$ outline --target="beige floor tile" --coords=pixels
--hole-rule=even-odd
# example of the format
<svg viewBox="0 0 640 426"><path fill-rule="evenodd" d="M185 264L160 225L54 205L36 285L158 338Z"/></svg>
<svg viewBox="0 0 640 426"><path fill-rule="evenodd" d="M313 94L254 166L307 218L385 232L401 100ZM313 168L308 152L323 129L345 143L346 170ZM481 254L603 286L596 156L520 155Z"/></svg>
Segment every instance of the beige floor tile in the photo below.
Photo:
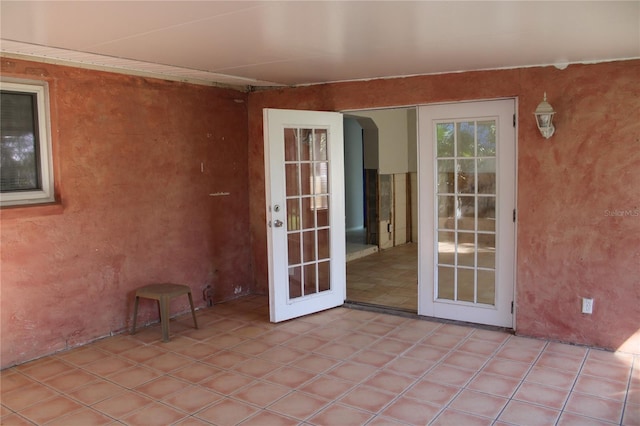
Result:
<svg viewBox="0 0 640 426"><path fill-rule="evenodd" d="M339 401L340 403L373 413L378 413L394 399L396 398L396 394L381 391L367 386L359 385L344 396Z"/></svg>
<svg viewBox="0 0 640 426"><path fill-rule="evenodd" d="M60 374L50 379L48 379L43 383L59 392L63 392L67 393L77 388L93 382L97 382L98 377L81 370L74 370Z"/></svg>
<svg viewBox="0 0 640 426"><path fill-rule="evenodd" d="M399 398L383 411L382 415L392 418L411 425L426 425L436 417L440 410L440 407L426 402L417 400L403 396Z"/></svg>
<svg viewBox="0 0 640 426"><path fill-rule="evenodd" d="M193 383L199 383L221 372L222 370L216 367L203 363L194 362L182 368L175 370L170 373L171 376Z"/></svg>
<svg viewBox="0 0 640 426"><path fill-rule="evenodd" d="M251 358L235 366L234 366L232 370L243 374L249 376L256 378L261 378L279 368L280 366L279 364L266 360L258 358Z"/></svg>
<svg viewBox="0 0 640 426"><path fill-rule="evenodd" d="M172 319L172 340L163 344L158 323L142 329L135 336L121 335L15 367L0 372L1 409L0 424L51 424L65 425L108 424L178 424L195 426L209 424L284 425L364 424L368 426L422 424L482 425L509 426L518 424L599 425L640 426L640 357L510 335L505 332L340 307L279 324L269 323L267 296L251 296L198 311L201 329L192 329L190 314ZM369 276L367 285L376 286L396 275L395 291L413 286L404 269L386 265L389 275Z"/></svg>
<svg viewBox="0 0 640 426"><path fill-rule="evenodd" d="M354 408L349 407L338 404L333 404L321 411L321 412L309 419L308 423L314 425L341 425L348 426L350 425L357 426L365 424L370 419L373 417L370 413L367 413Z"/></svg>
<svg viewBox="0 0 640 426"><path fill-rule="evenodd" d="M152 380L162 375L162 373L156 370L140 366L136 366L124 369L107 376L107 379L125 388L129 388L130 389Z"/></svg>
<svg viewBox="0 0 640 426"><path fill-rule="evenodd" d="M228 395L253 382L254 382L254 379L234 372L222 372L213 376L208 380L203 381L201 385L207 388L222 394Z"/></svg>
<svg viewBox="0 0 640 426"><path fill-rule="evenodd" d="M268 407L270 411L272 411L301 420L304 420L316 413L327 405L327 401L319 398L296 391L295 391L287 395Z"/></svg>
<svg viewBox="0 0 640 426"><path fill-rule="evenodd" d="M77 367L60 360L54 357L49 358L45 358L17 367L18 371L31 378L37 381L43 381L51 378L57 375L73 370Z"/></svg>
<svg viewBox="0 0 640 426"><path fill-rule="evenodd" d="M462 369L455 367L442 364L430 370L425 376L428 380L453 386L465 386L475 374L477 372L470 370Z"/></svg>
<svg viewBox="0 0 640 426"><path fill-rule="evenodd" d="M244 426L294 426L299 424L298 420L267 411L263 410L244 421L239 425Z"/></svg>
<svg viewBox="0 0 640 426"><path fill-rule="evenodd" d="M572 393L568 399L565 407L565 411L614 423L620 423L622 419L623 409L623 402L600 398L594 396L576 393Z"/></svg>
<svg viewBox="0 0 640 426"><path fill-rule="evenodd" d="M116 395L125 391L124 388L111 382L101 379L78 388L68 393L69 396L81 403L87 405L91 405Z"/></svg>
<svg viewBox="0 0 640 426"><path fill-rule="evenodd" d="M43 424L55 419L66 415L83 408L82 405L64 396L54 396L54 397L37 403L19 411L20 415L38 424Z"/></svg>
<svg viewBox="0 0 640 426"><path fill-rule="evenodd" d="M511 397L519 385L520 384L520 380L504 376L485 373L481 372L475 376L471 382L467 386L469 389L504 397Z"/></svg>
<svg viewBox="0 0 640 426"><path fill-rule="evenodd" d="M425 380L421 380L416 383L406 392L406 396L438 406L443 406L447 404L461 391L461 387L455 387L441 384Z"/></svg>
<svg viewBox="0 0 640 426"><path fill-rule="evenodd" d="M91 407L107 415L117 419L123 418L134 411L138 410L152 403L152 400L137 393L129 391L127 391L97 403Z"/></svg>
<svg viewBox="0 0 640 426"><path fill-rule="evenodd" d="M363 381L372 376L378 369L375 367L369 365L346 361L326 373L327 376L333 377L347 381L358 383Z"/></svg>
<svg viewBox="0 0 640 426"><path fill-rule="evenodd" d="M222 396L214 392L198 386L189 386L174 393L163 399L164 403L187 413L192 414L203 409L208 406L222 399Z"/></svg>
<svg viewBox="0 0 640 426"><path fill-rule="evenodd" d="M48 423L47 426L74 426L89 425L96 426L113 424L113 419L90 408L85 407L65 416L59 417Z"/></svg>
<svg viewBox="0 0 640 426"><path fill-rule="evenodd" d="M580 374L577 379L572 391L575 392L583 393L595 396L624 402L626 397L627 383L618 381L614 381L599 377Z"/></svg>
<svg viewBox="0 0 640 426"><path fill-rule="evenodd" d="M331 377L325 376L318 376L318 377L298 389L301 391L316 396L322 397L329 400L336 400L355 386L355 383L346 381Z"/></svg>
<svg viewBox="0 0 640 426"><path fill-rule="evenodd" d="M22 389L34 384L38 382L36 380L26 376L14 369L8 369L2 371L2 375L0 381L0 395L4 395L7 393L17 389Z"/></svg>
<svg viewBox="0 0 640 426"><path fill-rule="evenodd" d="M2 404L10 409L14 411L19 411L42 401L56 396L57 393L44 385L37 383L32 383L21 388L15 389L9 392L2 394Z"/></svg>
<svg viewBox="0 0 640 426"><path fill-rule="evenodd" d="M312 372L298 368L289 366L285 366L278 369L262 378L262 380L289 387L293 389L297 388L317 376Z"/></svg>
<svg viewBox="0 0 640 426"><path fill-rule="evenodd" d="M511 400L498 418L500 420L512 424L534 426L546 426L555 424L555 423L558 418L560 413L559 411L519 401Z"/></svg>
<svg viewBox="0 0 640 426"><path fill-rule="evenodd" d="M400 394L416 382L416 378L395 373L391 371L382 370L376 373L364 382L365 385L396 394Z"/></svg>
<svg viewBox="0 0 640 426"><path fill-rule="evenodd" d="M160 400L165 398L190 386L187 382L168 376L162 376L153 380L152 380L134 388L135 391L141 394L149 397L153 399Z"/></svg>
<svg viewBox="0 0 640 426"><path fill-rule="evenodd" d="M478 416L463 412L460 412L453 409L446 409L440 414L434 422L430 423L430 426L451 426L455 425L474 426L487 426L492 425L493 421L492 419Z"/></svg>
<svg viewBox="0 0 640 426"><path fill-rule="evenodd" d="M264 408L286 395L291 391L290 388L280 385L263 382L255 382L232 394L232 397L252 404Z"/></svg>
<svg viewBox="0 0 640 426"><path fill-rule="evenodd" d="M536 362L537 366L553 368L569 372L578 372L583 362L583 357L576 357L554 352L544 352Z"/></svg>
<svg viewBox="0 0 640 426"><path fill-rule="evenodd" d="M616 423L605 422L601 420L596 419L578 415L568 412L563 412L560 417L557 423L557 426L609 426L616 425Z"/></svg>
<svg viewBox="0 0 640 426"><path fill-rule="evenodd" d="M563 408L569 392L566 390L545 386L530 382L523 382L513 397L515 399L521 401L545 406L556 410L560 410Z"/></svg>
<svg viewBox="0 0 640 426"><path fill-rule="evenodd" d="M534 366L527 375L525 381L538 383L544 385L565 389L569 389L574 385L576 378L576 374L552 368L540 367Z"/></svg>
<svg viewBox="0 0 640 426"><path fill-rule="evenodd" d="M505 398L465 389L456 396L454 400L450 403L449 407L456 410L480 416L494 418L499 414L506 405L509 400Z"/></svg>
<svg viewBox="0 0 640 426"><path fill-rule="evenodd" d="M160 426L172 424L186 417L185 413L160 403L152 402L152 403L134 412L123 419L122 422L127 425L134 426L152 426L156 425Z"/></svg>
<svg viewBox="0 0 640 426"><path fill-rule="evenodd" d="M232 368L237 365L251 358L250 357L236 352L225 350L223 350L201 360L201 362L212 365L212 366L223 369L227 369Z"/></svg>

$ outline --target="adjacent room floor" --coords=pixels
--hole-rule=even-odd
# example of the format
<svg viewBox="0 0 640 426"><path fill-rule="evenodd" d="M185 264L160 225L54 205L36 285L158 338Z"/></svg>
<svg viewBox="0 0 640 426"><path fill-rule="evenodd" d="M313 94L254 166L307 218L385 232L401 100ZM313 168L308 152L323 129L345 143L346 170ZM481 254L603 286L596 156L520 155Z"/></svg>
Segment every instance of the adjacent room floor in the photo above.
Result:
<svg viewBox="0 0 640 426"><path fill-rule="evenodd" d="M354 302L383 306L417 313L417 299L418 255L417 251L418 243L408 243L383 250L370 252L363 256L347 262L347 300Z"/></svg>
<svg viewBox="0 0 640 426"><path fill-rule="evenodd" d="M640 357L516 336L503 332L341 307L279 324L269 324L267 297L252 296L198 311L199 330L194 329L189 314L171 322L171 342L161 343L159 325L143 328L135 335L124 334L1 371L1 424L91 425L114 424L139 425L427 425L640 425Z"/></svg>

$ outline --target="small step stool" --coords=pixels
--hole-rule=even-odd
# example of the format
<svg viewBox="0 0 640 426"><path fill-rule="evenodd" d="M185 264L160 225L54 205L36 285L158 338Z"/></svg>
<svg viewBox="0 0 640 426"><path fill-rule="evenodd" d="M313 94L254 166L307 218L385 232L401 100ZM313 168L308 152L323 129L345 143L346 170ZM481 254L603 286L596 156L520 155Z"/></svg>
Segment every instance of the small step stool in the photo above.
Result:
<svg viewBox="0 0 640 426"><path fill-rule="evenodd" d="M135 334L139 299L144 298L157 300L159 305L160 317L162 332L162 342L169 342L169 322L170 318L169 307L171 299L185 294L188 296L195 328L198 329L191 289L188 285L165 283L160 284L153 284L141 287L136 290L135 299L133 325L131 334Z"/></svg>

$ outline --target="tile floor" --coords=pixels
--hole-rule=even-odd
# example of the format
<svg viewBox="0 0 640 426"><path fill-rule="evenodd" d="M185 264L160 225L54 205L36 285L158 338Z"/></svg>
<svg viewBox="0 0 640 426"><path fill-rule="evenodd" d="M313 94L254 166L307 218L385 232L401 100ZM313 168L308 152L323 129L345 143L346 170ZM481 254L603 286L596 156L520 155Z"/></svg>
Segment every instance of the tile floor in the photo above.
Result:
<svg viewBox="0 0 640 426"><path fill-rule="evenodd" d="M418 267L417 262L418 256L416 243L408 243L384 250L375 252L365 257L355 259L347 263L347 299L350 301L385 306L417 313L417 281Z"/></svg>
<svg viewBox="0 0 640 426"><path fill-rule="evenodd" d="M508 333L341 307L276 325L268 322L267 298L252 296L198 311L199 330L193 329L189 314L171 321L172 341L162 344L158 325L143 328L135 335L123 334L5 370L1 374L1 424L6 425L44 424L74 426L118 424L133 425L390 425L640 425L640 357L514 336Z"/></svg>

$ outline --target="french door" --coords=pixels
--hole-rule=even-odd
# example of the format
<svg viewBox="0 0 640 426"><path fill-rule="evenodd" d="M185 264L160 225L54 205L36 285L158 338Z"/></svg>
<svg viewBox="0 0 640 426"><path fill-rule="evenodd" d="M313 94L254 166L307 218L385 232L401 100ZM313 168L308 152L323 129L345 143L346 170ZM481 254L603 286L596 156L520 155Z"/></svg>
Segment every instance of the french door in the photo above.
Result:
<svg viewBox="0 0 640 426"><path fill-rule="evenodd" d="M341 113L291 110L264 109L266 207L268 227L269 285L270 317L273 323L316 312L343 304L346 295L344 185L343 130L343 118Z"/></svg>
<svg viewBox="0 0 640 426"><path fill-rule="evenodd" d="M434 317L514 328L513 316L515 248L515 131L514 124L515 100L504 100L419 106L420 209L419 282L419 314Z"/></svg>

